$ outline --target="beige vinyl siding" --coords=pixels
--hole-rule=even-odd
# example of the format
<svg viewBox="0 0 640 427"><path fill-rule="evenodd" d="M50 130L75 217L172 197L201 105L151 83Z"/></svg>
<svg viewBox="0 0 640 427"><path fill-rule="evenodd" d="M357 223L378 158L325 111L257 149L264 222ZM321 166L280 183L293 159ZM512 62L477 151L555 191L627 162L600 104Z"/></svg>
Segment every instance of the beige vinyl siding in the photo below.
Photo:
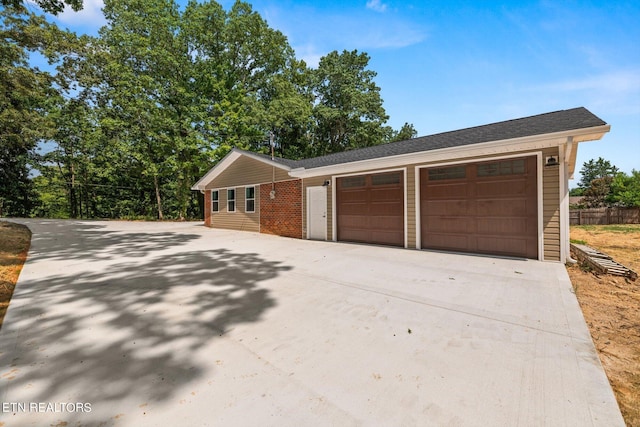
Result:
<svg viewBox="0 0 640 427"><path fill-rule="evenodd" d="M275 181L292 180L287 171L267 164L246 156L241 156L222 173L206 186L206 189L211 189L267 183L271 183L275 172Z"/></svg>
<svg viewBox="0 0 640 427"><path fill-rule="evenodd" d="M322 186L326 180L327 181L331 182L331 176L323 176L319 177L307 178L303 179L303 186L302 191L303 199L302 210L303 208L302 219L302 228L304 239L307 235L307 187ZM327 186L327 239L332 240L332 199L333 185Z"/></svg>
<svg viewBox="0 0 640 427"><path fill-rule="evenodd" d="M274 171L273 167L251 158L242 156L229 166L225 172L211 182L206 188L211 189L220 189L220 212L212 214L212 226L216 227L243 230L259 231L259 187L256 185L256 212L251 214L245 213L244 192L244 185L261 184L270 185ZM544 260L560 260L560 234L559 167L547 167L541 166L542 172L543 198L542 203ZM441 161L406 165L406 195L407 247L416 249L416 229L417 225L416 210L416 167L429 167L445 163L471 163L501 157L506 153L457 159L446 162ZM332 175L303 179L302 198L302 221L303 237L307 234L307 207L306 192L308 187L321 186L328 180L333 183ZM327 236L330 241L333 237L333 194L335 190L331 184L327 189ZM236 187L236 213L227 213L226 187ZM275 167L275 181L283 181L292 179L285 170ZM535 155L541 150L508 152L509 156L526 156ZM558 155L557 147L543 150L542 160L551 155ZM382 169L363 169L357 173L365 174L378 172Z"/></svg>
<svg viewBox="0 0 640 427"><path fill-rule="evenodd" d="M239 187L229 187L219 189L219 212L211 212L211 226L215 228L233 229L234 230L260 232L259 209L259 186L256 186L255 199L255 213L245 213L245 186L237 186ZM235 188L235 212L228 212L228 206L227 189Z"/></svg>
<svg viewBox="0 0 640 427"><path fill-rule="evenodd" d="M560 261L560 194L559 196L560 186L559 175L560 167L556 166L548 167L542 166L543 170L543 218L544 240L544 259L548 261ZM555 148L543 150L542 159L543 166L547 156L558 156L558 149Z"/></svg>

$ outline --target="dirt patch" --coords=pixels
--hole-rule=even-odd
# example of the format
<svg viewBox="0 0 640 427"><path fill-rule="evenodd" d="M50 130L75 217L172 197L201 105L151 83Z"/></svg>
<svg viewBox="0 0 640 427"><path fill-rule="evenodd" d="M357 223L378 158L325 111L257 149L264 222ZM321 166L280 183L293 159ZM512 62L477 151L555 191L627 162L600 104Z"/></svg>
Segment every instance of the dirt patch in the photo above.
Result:
<svg viewBox="0 0 640 427"><path fill-rule="evenodd" d="M598 275L581 266L569 266L568 271L590 332L604 368L614 391L627 426L640 427L640 280L633 281L620 277L608 275ZM571 238L573 242L585 244L612 256L614 260L630 268L636 272L640 272L640 225L612 225L608 226L571 226Z"/></svg>
<svg viewBox="0 0 640 427"><path fill-rule="evenodd" d="M16 283L30 247L31 233L27 227L22 225L8 222L0 221L0 329L2 326L3 320L9 305Z"/></svg>

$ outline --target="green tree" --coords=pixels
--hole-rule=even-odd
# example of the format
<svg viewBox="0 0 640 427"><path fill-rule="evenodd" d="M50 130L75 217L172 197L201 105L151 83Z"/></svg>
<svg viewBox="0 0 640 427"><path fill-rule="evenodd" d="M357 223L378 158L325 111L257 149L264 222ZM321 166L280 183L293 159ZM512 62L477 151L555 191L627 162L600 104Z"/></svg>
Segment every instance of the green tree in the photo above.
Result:
<svg viewBox="0 0 640 427"><path fill-rule="evenodd" d="M118 149L132 158L139 168L140 175L151 182L154 190L157 218L164 219L162 186L166 177L170 177L175 170L176 154L174 150L177 144L182 126L190 123L189 117L181 117L183 96L188 96L182 83L188 76L184 67L186 52L182 51L176 36L179 29L179 12L175 2L162 0L134 1L107 0L103 11L108 24L100 30L99 49L104 56L101 86L98 99L105 133L112 138Z"/></svg>
<svg viewBox="0 0 640 427"><path fill-rule="evenodd" d="M584 195L585 189L583 188L578 187L570 189L569 194L571 196L577 197L582 196Z"/></svg>
<svg viewBox="0 0 640 427"><path fill-rule="evenodd" d="M199 128L213 148L212 157L219 160L233 147L262 151L266 150L269 132L273 132L284 156L296 151L297 136L304 134L310 121L311 101L309 96L305 96L303 78L307 68L295 56L285 37L281 32L271 29L258 13L254 12L249 4L237 1L227 13L215 2L198 3L190 2L183 15L182 31L188 43L190 55L193 60L194 92L198 94L202 119L199 123Z"/></svg>
<svg viewBox="0 0 640 427"><path fill-rule="evenodd" d="M24 216L29 215L33 204L33 192L32 183L29 177L30 165L34 162L36 143L50 135L49 100L56 95L50 74L29 66L28 61L29 51L40 50L47 40L47 24L44 19L28 12L23 8L7 7L0 11L0 32L3 42L0 46L0 214Z"/></svg>
<svg viewBox="0 0 640 427"><path fill-rule="evenodd" d="M390 142L400 141L412 139L417 136L417 132L413 125L405 122L401 129L397 131L393 131L392 137Z"/></svg>
<svg viewBox="0 0 640 427"><path fill-rule="evenodd" d="M615 203L627 207L640 207L640 171L633 169L631 175L628 175L623 172L618 173L613 179L611 186L611 200Z"/></svg>
<svg viewBox="0 0 640 427"><path fill-rule="evenodd" d="M65 5L70 6L75 11L80 11L83 7L83 0L33 0L33 2L39 6L43 11L56 15L64 10ZM0 4L4 7L10 7L15 9L24 8L25 0L0 0Z"/></svg>
<svg viewBox="0 0 640 427"><path fill-rule="evenodd" d="M600 157L596 160L592 159L584 163L580 171L581 177L578 187L585 189L589 188L594 179L609 177L613 178L618 173L619 169L608 161Z"/></svg>
<svg viewBox="0 0 640 427"><path fill-rule="evenodd" d="M311 144L311 155L321 155L380 144L388 139L389 131L384 125L388 118L383 107L379 87L374 83L375 72L367 68L369 61L369 54L346 50L341 53L334 51L321 58L318 68L312 71L312 87L315 98L314 115L315 124L313 140Z"/></svg>
<svg viewBox="0 0 640 427"><path fill-rule="evenodd" d="M603 207L607 205L610 198L611 188L613 177L609 176L605 176L601 178L596 178L591 181L591 185L584 191L584 202L588 208L594 208Z"/></svg>
<svg viewBox="0 0 640 427"><path fill-rule="evenodd" d="M580 171L581 175L581 179L577 186L583 190L584 200L587 207L600 207L605 206L610 198L611 186L614 176L618 173L618 169L608 161L600 157L596 160L592 159L584 163Z"/></svg>

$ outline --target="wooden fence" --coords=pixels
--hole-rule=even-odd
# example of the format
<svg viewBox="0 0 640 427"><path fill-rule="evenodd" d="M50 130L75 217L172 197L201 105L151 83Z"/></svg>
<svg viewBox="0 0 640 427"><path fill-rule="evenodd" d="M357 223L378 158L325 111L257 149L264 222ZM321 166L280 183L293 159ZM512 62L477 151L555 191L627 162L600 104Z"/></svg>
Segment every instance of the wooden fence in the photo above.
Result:
<svg viewBox="0 0 640 427"><path fill-rule="evenodd" d="M597 208L574 210L570 210L570 225L596 225L619 224L640 224L640 207L627 208L615 207L610 207L608 208Z"/></svg>

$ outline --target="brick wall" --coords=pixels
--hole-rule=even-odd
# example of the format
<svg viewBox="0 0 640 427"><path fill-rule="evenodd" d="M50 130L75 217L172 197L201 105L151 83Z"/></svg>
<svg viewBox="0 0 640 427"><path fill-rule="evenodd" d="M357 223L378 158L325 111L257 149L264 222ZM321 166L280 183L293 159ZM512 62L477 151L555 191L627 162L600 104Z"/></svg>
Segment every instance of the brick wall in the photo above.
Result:
<svg viewBox="0 0 640 427"><path fill-rule="evenodd" d="M262 184L260 187L260 230L262 233L273 234L287 237L302 238L302 180L275 182L275 198L271 200L270 195L272 188L272 184Z"/></svg>
<svg viewBox="0 0 640 427"><path fill-rule="evenodd" d="M211 192L212 191L206 190L204 196L204 222L205 226L211 226Z"/></svg>

